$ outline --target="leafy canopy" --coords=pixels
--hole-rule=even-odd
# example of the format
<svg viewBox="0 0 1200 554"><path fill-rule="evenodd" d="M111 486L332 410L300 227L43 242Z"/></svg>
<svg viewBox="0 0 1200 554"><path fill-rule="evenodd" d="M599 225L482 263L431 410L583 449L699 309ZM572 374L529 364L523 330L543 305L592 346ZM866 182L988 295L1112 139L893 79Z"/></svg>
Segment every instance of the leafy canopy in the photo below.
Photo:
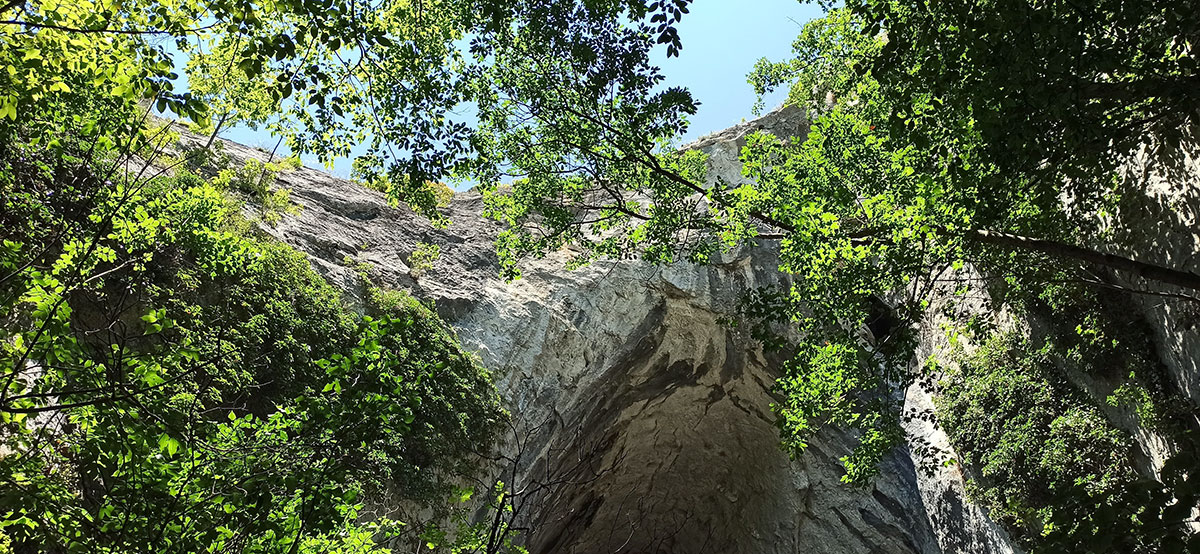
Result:
<svg viewBox="0 0 1200 554"><path fill-rule="evenodd" d="M84 125L131 116L115 98L79 87L66 105L48 102L37 120L0 125L9 137L37 136L46 120L75 132L50 142L8 140L0 152L4 239L0 251L0 317L4 331L0 360L4 368L0 404L0 529L18 551L87 552L324 552L335 548L371 553L404 529L386 518L366 518L367 500L385 493L436 507L490 446L504 414L489 376L426 306L398 293L360 317L297 251L248 233L222 175L204 181L178 166L174 176L143 177L115 165L126 153L99 146ZM155 148L146 131L132 137L145 150Z"/></svg>
<svg viewBox="0 0 1200 554"><path fill-rule="evenodd" d="M911 364L914 325L926 316L930 293L969 266L991 284L994 304L1018 300L1062 280L1093 282L1107 270L1197 290L1197 275L1113 254L1109 246L1082 247L1104 238L1098 214L1116 208L1115 159L1163 128L1167 137L1194 117L1193 87L1138 88L1134 78L1194 81L1193 27L1164 2L1112 5L1098 1L1077 13L1078 3L852 2L805 27L795 45L796 58L780 62L761 61L749 79L762 92L790 85L790 102L808 116L810 127L799 137L748 136L741 155L744 180L732 183L709 176L703 154L671 151L667 135L652 141L605 118L566 109L544 123L546 133L492 145L514 159L511 186L481 178L490 214L508 227L499 244L506 267L517 268L522 256L542 256L568 243L583 247L574 264L601 257L704 261L738 246L778 241L782 270L793 277L782 289L753 291L744 309L756 337L793 355L777 385L784 398L777 407L785 444L800 450L823 424L859 429L862 444L845 460L848 482L863 483L877 473L880 458L904 440L898 390L925 376L923 366ZM1054 44L1082 45L1089 57L1079 69L1067 71L1057 50L1046 68ZM1097 96L1089 83L1128 89L1133 96L1119 103ZM1019 83L1043 82L1060 89L1028 88L1011 95L1014 71ZM544 117L533 107L517 106L530 118Z"/></svg>
<svg viewBox="0 0 1200 554"><path fill-rule="evenodd" d="M687 11L689 0L507 1L309 0L135 0L119 2L59 2L55 0L12 0L0 5L0 36L5 44L0 80L0 116L24 120L40 103L88 83L129 104L148 99L159 111L189 117L202 127L216 131L229 124L266 124L286 138L293 154L313 154L328 162L362 144L366 151L354 161L354 176L436 217L436 193L426 186L452 176L493 175L507 166L492 147L497 136L544 134L539 122L524 124L513 118L513 109L533 109L543 114L562 113L567 107L595 115L600 109L615 110L627 121L613 122L627 129L649 126L640 136L653 137L663 129L677 130L695 104L683 90L656 91L663 78L647 59L654 44L666 44L671 56L681 47L674 25ZM188 91L176 90L182 76L188 77Z"/></svg>

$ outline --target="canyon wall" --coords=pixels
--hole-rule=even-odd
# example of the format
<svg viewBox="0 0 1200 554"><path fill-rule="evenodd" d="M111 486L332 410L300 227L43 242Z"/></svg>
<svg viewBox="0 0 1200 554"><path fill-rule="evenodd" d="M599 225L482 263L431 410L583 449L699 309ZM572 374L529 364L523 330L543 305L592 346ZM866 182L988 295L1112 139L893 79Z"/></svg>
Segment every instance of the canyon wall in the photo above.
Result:
<svg viewBox="0 0 1200 554"><path fill-rule="evenodd" d="M827 429L795 460L781 450L771 408L778 364L745 333L722 324L745 290L778 283L777 259L769 247L737 250L705 266L603 261L572 272L562 269L571 252L560 252L529 263L520 281L500 281L492 242L499 228L478 215L483 203L477 192L458 193L448 208L453 224L440 230L405 209L389 207L382 194L309 168L281 173L278 182L303 209L263 230L307 253L319 272L354 297L363 295L362 269L379 285L407 290L432 302L464 343L493 372L514 419L504 447L518 461L507 476L508 486L536 490L520 515L524 541L533 553L682 552L842 552L1001 553L1018 551L1004 532L964 496L963 468L951 465L919 472L922 460L904 448L885 460L881 478L866 490L842 485L839 458L849 452L853 436ZM1109 220L1112 245L1122 245L1119 254L1193 271L1200 270L1200 160L1193 136L1185 136L1184 144L1172 147L1149 145L1129 155L1122 166L1120 210ZM1140 291L1129 296L1153 334L1155 353L1181 396L1200 406L1200 310L1195 302L1157 294L1175 292L1108 273L1107 283ZM785 137L805 134L802 113L785 108L688 145L709 154L711 179L742 180L737 156L747 133L762 129ZM1146 473L1154 473L1172 453L1170 441L1116 408L1107 408L1109 419L1135 437ZM946 357L947 345L939 318L926 321L917 358ZM918 418L905 424L915 444L930 444L954 455L943 431ZM1100 404L1121 383L1077 374L1074 383ZM442 256L429 271L412 270L406 262L422 242L440 245ZM907 410L932 410L933 398L915 386L905 393ZM224 142L233 159L266 158L264 152ZM985 304L966 302L958 310L982 314ZM1035 335L1038 321L1016 322Z"/></svg>
<svg viewBox="0 0 1200 554"><path fill-rule="evenodd" d="M374 282L434 301L440 314L494 374L515 421L505 448L519 460L509 486L536 485L541 492L526 506L521 522L531 528L521 538L534 554L565 552L863 553L1014 552L1004 533L962 497L962 476L951 470L921 476L908 450L897 451L885 461L881 478L866 490L842 485L840 461L854 443L846 433L827 429L795 460L782 451L770 406L778 364L744 333L721 324L744 291L780 280L775 257L768 247L732 252L710 265L657 266L636 261L600 262L572 272L562 269L569 251L531 262L518 282L501 282L492 243L498 227L479 217L481 197L473 192L458 193L449 207L452 225L438 230L406 210L389 207L382 194L308 168L283 173L277 181L303 209L264 230L310 255L317 270L352 295L364 293L359 272L365 266ZM746 134L762 128L781 136L804 135L804 114L786 108L691 144L709 154L712 178L741 179L737 155ZM421 242L440 245L442 255L431 270L413 272L405 262ZM225 149L233 158L264 157L262 152L226 142ZM933 428L912 430L944 442Z"/></svg>
<svg viewBox="0 0 1200 554"><path fill-rule="evenodd" d="M498 226L479 217L482 200L476 192L458 193L449 207L453 224L438 230L406 210L389 207L381 194L307 168L282 174L278 181L304 209L266 230L308 254L320 272L352 295L363 293L357 265L366 263L373 281L431 299L462 340L493 372L515 418L508 444L522 455L514 480L541 484L546 490L523 517L531 530L524 538L532 552L923 552L1001 553L1018 551L1004 532L964 496L963 468L952 465L923 472L910 450L899 450L886 461L880 479L866 491L842 485L840 459L853 444L852 436L826 429L804 454L793 460L780 449L770 406L778 364L743 333L722 324L744 291L781 280L773 251L765 247L735 251L708 265L657 266L636 261L600 262L572 272L562 269L570 251L531 262L518 282L501 282L492 243ZM1108 217L1115 253L1190 271L1200 271L1200 160L1194 131L1173 147L1151 144L1124 157L1119 212ZM1140 292L1129 295L1153 334L1156 352L1177 392L1197 406L1200 400L1200 303L1154 294L1175 291L1110 272L1105 281ZM803 113L786 108L687 145L709 154L710 179L742 180L738 155L747 133L763 130L787 137L806 133ZM1128 409L1106 408L1109 419L1135 437L1146 473L1155 473L1173 452L1169 439L1139 425ZM930 444L954 456L944 431L920 419L905 423L915 443ZM941 320L926 321L917 360L947 354ZM414 274L405 261L421 242L440 245L442 256L431 270ZM1072 380L1099 404L1121 383L1075 374ZM905 392L907 410L932 410L932 396L917 386ZM263 154L229 143L234 158ZM958 311L982 313L986 305L967 302ZM1018 322L1036 335L1039 323Z"/></svg>

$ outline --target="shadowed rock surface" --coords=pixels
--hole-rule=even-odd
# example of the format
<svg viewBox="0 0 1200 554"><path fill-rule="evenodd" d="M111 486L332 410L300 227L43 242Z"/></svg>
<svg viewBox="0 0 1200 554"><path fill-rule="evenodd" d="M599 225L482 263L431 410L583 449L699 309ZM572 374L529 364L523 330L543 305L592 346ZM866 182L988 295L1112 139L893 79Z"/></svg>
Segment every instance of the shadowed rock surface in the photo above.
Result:
<svg viewBox="0 0 1200 554"><path fill-rule="evenodd" d="M951 471L920 479L906 450L888 458L878 481L866 491L842 485L840 458L849 452L851 437L834 430L825 432L795 461L782 451L770 406L777 367L748 336L719 324L745 290L779 280L775 255L767 247L731 253L707 267L682 264L664 267L638 262L601 262L572 272L562 269L567 252L528 264L520 281L501 282L492 243L498 227L478 216L482 202L478 193L459 193L448 208L454 224L440 231L407 210L389 207L381 194L307 168L283 173L278 181L304 209L265 230L308 254L320 273L353 295L361 295L360 277L345 261L369 264L373 281L434 300L441 315L456 329L462 343L494 371L519 429L510 445L524 453L518 481L583 466L588 470L547 489L525 516L531 531L522 536L532 552L831 553L1013 552L1003 533L963 498L961 477ZM783 136L804 134L803 114L785 109L692 144L710 154L711 174L733 182L741 177L736 155L746 133L762 128ZM443 254L432 269L414 278L406 262L420 241L440 245ZM266 157L263 153L227 142L224 149L235 158Z"/></svg>

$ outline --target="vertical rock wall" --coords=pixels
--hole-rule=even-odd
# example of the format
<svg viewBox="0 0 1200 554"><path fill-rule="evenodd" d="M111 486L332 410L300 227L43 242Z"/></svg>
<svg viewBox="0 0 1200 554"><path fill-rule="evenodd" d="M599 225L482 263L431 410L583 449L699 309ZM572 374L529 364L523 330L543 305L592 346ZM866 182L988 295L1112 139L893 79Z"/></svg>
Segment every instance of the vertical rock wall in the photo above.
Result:
<svg viewBox="0 0 1200 554"><path fill-rule="evenodd" d="M1122 255L1200 274L1200 130L1194 128L1186 132L1180 144L1171 146L1155 142L1144 146L1125 158L1122 172L1120 213L1112 220L1113 244L1122 245ZM1180 391L1196 406L1200 406L1200 303L1146 294L1134 294L1134 298L1154 331L1160 356ZM1133 281L1115 274L1114 279L1132 288L1160 292L1179 292L1163 285Z"/></svg>
<svg viewBox="0 0 1200 554"><path fill-rule="evenodd" d="M850 452L852 438L834 429L824 433L795 461L781 450L770 407L777 366L747 337L720 324L744 290L778 280L774 255L767 249L732 253L713 265L659 267L637 262L603 262L572 272L561 269L565 255L535 262L518 282L500 282L491 243L497 228L478 217L481 199L475 193L458 194L451 206L453 225L438 231L407 211L388 207L380 194L308 169L281 174L280 183L304 209L266 231L309 254L320 273L353 294L360 290L358 274L345 261L369 264L373 280L435 300L440 313L493 372L516 420L509 446L522 455L516 483L544 483L538 502L528 508L524 539L534 554L565 552L867 553L1012 552L1003 534L963 498L961 478L951 472L920 478L909 453L899 451L886 460L882 478L866 491L841 485L840 457ZM711 175L733 182L741 178L736 154L746 133L761 128L784 136L804 134L803 115L786 109L693 144L711 155ZM432 270L414 278L405 262L420 241L440 244L443 255ZM235 158L261 155L232 143L226 145Z"/></svg>

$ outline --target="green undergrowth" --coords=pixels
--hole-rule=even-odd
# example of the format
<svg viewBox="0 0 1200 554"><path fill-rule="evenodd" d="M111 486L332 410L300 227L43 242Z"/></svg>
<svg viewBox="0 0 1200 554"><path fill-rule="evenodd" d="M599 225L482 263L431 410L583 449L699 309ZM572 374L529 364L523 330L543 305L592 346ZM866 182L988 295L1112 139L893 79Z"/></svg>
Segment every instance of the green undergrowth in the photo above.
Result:
<svg viewBox="0 0 1200 554"><path fill-rule="evenodd" d="M297 215L302 207L291 201L289 189L275 185L277 178L281 173L303 167L298 157L286 157L278 160L264 161L249 157L238 166L230 155L225 152L223 141L214 141L210 147L204 148L198 146L181 148L178 156L165 161L172 166L180 165L190 172L198 174L212 174L210 181L217 189L231 192L249 201L261 220L270 225L275 225L286 215Z"/></svg>
<svg viewBox="0 0 1200 554"><path fill-rule="evenodd" d="M1019 531L1018 535L1038 537L1053 514L1055 499L1080 487L1090 494L1107 492L1134 479L1130 458L1132 442L1129 436L1109 424L1101 410L1064 380L1057 370L1049 347L1038 347L1012 333L997 334L974 353L959 360L958 367L942 378L938 406L939 419L966 465L979 477L970 484L972 496L991 509L994 519Z"/></svg>
<svg viewBox="0 0 1200 554"><path fill-rule="evenodd" d="M405 524L365 517L366 499L383 491L436 509L490 447L505 415L490 376L430 309L400 291L381 295L362 316L344 302L341 293L313 271L304 255L257 232L229 192L237 180L263 174L263 166L203 179L186 170L145 180L108 170L114 156L83 141L46 147L20 143L21 130L8 125L0 154L3 242L0 252L0 363L5 368L0 410L0 530L14 552L378 552Z"/></svg>
<svg viewBox="0 0 1200 554"><path fill-rule="evenodd" d="M1160 360L1149 328L1125 295L1070 283L1040 287L1036 293L1008 290L1008 299L1014 314L1030 323L1030 331L1002 330L978 325L974 330L980 346L972 351L956 348L938 386L937 416L968 471L970 496L981 504L1031 552L1183 552L1196 547L1186 528L1186 506L1196 505L1196 483L1187 474L1196 453L1195 430L1187 426L1189 405L1174 388ZM1179 450L1156 479L1137 461L1138 447L1125 424L1110 418L1123 413L1128 421L1166 437ZM1086 392L1080 383L1085 379L1109 393Z"/></svg>

